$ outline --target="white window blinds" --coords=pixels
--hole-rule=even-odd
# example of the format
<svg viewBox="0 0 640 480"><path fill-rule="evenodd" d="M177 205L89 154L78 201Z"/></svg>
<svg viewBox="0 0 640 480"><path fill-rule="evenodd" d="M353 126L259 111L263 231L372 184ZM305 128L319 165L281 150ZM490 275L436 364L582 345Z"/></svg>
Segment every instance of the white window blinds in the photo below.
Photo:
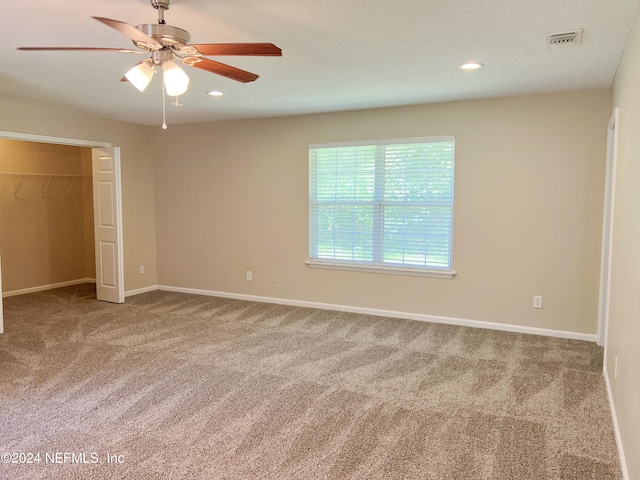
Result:
<svg viewBox="0 0 640 480"><path fill-rule="evenodd" d="M310 260L393 267L450 270L452 265L453 194L454 178L454 137L433 137L358 143L309 145L310 200Z"/></svg>

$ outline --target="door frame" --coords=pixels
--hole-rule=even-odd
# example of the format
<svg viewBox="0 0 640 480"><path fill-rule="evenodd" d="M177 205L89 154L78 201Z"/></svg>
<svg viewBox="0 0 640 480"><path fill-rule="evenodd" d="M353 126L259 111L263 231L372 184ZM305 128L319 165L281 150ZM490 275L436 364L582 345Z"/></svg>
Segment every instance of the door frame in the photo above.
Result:
<svg viewBox="0 0 640 480"><path fill-rule="evenodd" d="M13 140L33 142L92 148L97 148L104 147L108 148L114 146L110 143L92 140L76 139L41 135L18 132L0 131L0 138ZM3 307L2 296L0 293L0 335L4 332L3 325ZM122 291L122 298L124 298L124 282L121 282L120 288ZM121 192L121 178L118 176L118 187ZM120 267L122 272L124 259L120 259L121 264ZM2 284L1 271L0 269L0 292ZM122 209L121 202L119 204L120 211ZM94 215L94 227L96 220ZM1 251L0 253L0 263L1 261Z"/></svg>
<svg viewBox="0 0 640 480"><path fill-rule="evenodd" d="M612 243L613 237L616 177L618 145L619 115L619 108L616 107L611 116L607 128L607 145L605 179L605 190L604 194L601 261L598 315L597 345L606 347L610 307L611 275L611 268L613 249ZM606 369L606 352L604 359Z"/></svg>

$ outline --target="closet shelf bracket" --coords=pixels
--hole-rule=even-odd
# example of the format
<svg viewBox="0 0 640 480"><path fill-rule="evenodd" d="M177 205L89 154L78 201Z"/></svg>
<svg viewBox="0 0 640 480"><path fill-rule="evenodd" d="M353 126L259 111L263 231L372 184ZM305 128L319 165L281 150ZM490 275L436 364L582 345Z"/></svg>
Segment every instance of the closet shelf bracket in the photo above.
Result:
<svg viewBox="0 0 640 480"><path fill-rule="evenodd" d="M47 180L41 193L41 197L44 198L45 198L45 194L50 184L51 180L51 176L48 176Z"/></svg>
<svg viewBox="0 0 640 480"><path fill-rule="evenodd" d="M77 177L73 177L71 182L66 192L65 197L66 198L70 197L69 196L69 194L72 188L75 183Z"/></svg>
<svg viewBox="0 0 640 480"><path fill-rule="evenodd" d="M22 175L16 187L14 184L14 198L18 198L18 193L21 187L25 177L23 176Z"/></svg>

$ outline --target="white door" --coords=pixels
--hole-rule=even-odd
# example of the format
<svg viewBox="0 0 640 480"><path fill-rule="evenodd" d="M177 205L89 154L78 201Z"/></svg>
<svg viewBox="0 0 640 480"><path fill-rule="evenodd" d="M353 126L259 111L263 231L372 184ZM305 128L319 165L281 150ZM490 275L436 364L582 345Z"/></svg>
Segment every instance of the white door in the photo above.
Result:
<svg viewBox="0 0 640 480"><path fill-rule="evenodd" d="M120 182L120 151L118 147L110 148L93 148L92 153L92 165L94 208L95 253L96 257L96 291L98 300L119 303L124 303L123 241L122 236L122 216Z"/></svg>

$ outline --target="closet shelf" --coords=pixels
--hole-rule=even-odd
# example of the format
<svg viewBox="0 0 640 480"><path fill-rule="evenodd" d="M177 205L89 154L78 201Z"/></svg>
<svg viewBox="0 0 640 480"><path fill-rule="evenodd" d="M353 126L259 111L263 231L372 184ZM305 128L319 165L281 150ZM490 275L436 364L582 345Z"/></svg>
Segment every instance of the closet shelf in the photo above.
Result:
<svg viewBox="0 0 640 480"><path fill-rule="evenodd" d="M52 178L70 178L71 180L70 184L66 191L65 198L67 198L77 178L90 178L92 175L74 174L59 174L37 173L6 172L5 172L0 172L0 175L5 175L10 176L21 177L19 183L14 188L14 197L17 198L21 187L25 177L46 177L47 180L40 196L45 199L45 194L48 188Z"/></svg>

